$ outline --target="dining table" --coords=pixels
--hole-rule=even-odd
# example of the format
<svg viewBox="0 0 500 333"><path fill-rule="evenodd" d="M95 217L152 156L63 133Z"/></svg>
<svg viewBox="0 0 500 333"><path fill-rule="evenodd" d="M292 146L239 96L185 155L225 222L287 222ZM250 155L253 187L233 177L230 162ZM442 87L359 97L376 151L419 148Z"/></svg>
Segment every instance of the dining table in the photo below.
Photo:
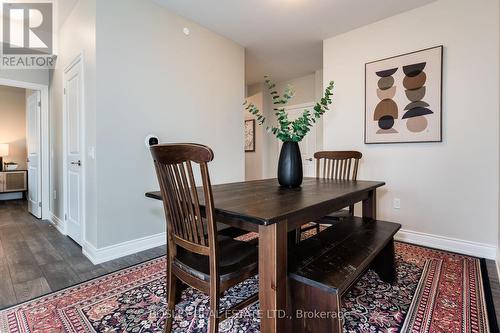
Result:
<svg viewBox="0 0 500 333"><path fill-rule="evenodd" d="M302 225L319 220L327 215L357 203L362 203L362 218L368 223L376 218L376 190L386 184L380 181L367 181L335 180L319 178L304 178L301 186L294 188L281 187L276 179L269 179L212 185L216 221L251 232L258 232L259 254L258 260L259 274L260 332L265 333L279 333L286 332L287 318L286 314L287 308L287 273L289 233L297 230ZM146 197L162 200L161 192L156 191L146 193ZM203 196L201 196L200 209L204 210Z"/></svg>

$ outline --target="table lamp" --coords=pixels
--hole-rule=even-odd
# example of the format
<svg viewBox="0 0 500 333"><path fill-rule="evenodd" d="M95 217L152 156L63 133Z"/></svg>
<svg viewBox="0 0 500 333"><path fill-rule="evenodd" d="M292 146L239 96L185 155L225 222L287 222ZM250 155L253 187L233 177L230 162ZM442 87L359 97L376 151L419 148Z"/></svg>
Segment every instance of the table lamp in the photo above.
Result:
<svg viewBox="0 0 500 333"><path fill-rule="evenodd" d="M0 171L3 171L3 157L4 157L8 156L9 152L9 145L7 144L0 143Z"/></svg>

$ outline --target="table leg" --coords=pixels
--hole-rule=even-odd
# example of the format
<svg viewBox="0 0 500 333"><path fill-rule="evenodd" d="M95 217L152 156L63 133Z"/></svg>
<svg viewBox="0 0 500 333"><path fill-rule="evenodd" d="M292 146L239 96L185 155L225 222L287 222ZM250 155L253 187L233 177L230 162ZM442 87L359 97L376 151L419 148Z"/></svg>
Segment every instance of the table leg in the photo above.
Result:
<svg viewBox="0 0 500 333"><path fill-rule="evenodd" d="M376 220L376 189L369 191L368 194L368 198L362 201L362 217L368 219L372 219Z"/></svg>
<svg viewBox="0 0 500 333"><path fill-rule="evenodd" d="M259 295L261 318L260 331L263 333L280 333L285 332L286 319L283 317L286 312L287 296L287 235L287 224L285 220L269 226L259 226Z"/></svg>

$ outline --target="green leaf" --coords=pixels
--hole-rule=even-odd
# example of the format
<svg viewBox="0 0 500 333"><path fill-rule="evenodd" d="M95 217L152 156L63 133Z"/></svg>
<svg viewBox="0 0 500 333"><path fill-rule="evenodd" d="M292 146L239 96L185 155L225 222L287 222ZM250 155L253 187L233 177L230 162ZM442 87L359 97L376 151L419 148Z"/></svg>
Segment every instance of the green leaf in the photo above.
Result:
<svg viewBox="0 0 500 333"><path fill-rule="evenodd" d="M266 131L276 136L279 140L286 141L300 142L311 130L312 127L323 114L329 110L329 107L332 102L331 96L333 96L334 81L331 81L326 88L322 98L317 102L312 111L305 109L301 116L292 122L288 118L288 114L283 107L274 107L273 110L279 127L270 126L266 126ZM285 105L294 97L295 93L293 87L289 84L284 90L282 97L275 88L277 84L271 80L269 76L265 76L265 82L272 98L273 106ZM246 100L243 104L246 110L253 114L257 119L259 124L263 125L266 119L259 109L251 103Z"/></svg>

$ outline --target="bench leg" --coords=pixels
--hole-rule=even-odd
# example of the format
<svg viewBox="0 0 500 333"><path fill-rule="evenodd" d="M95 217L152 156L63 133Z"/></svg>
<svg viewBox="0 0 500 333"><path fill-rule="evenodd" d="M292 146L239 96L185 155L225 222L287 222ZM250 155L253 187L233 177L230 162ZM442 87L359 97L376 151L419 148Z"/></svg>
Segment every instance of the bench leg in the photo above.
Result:
<svg viewBox="0 0 500 333"><path fill-rule="evenodd" d="M392 284L396 282L397 277L395 262L394 242L392 238L391 240L378 255L375 259L372 264L372 269L378 274L382 281Z"/></svg>
<svg viewBox="0 0 500 333"><path fill-rule="evenodd" d="M318 288L290 279L289 281L291 292L291 326L286 332L301 333L340 333L342 332L341 303L339 295L326 292Z"/></svg>

